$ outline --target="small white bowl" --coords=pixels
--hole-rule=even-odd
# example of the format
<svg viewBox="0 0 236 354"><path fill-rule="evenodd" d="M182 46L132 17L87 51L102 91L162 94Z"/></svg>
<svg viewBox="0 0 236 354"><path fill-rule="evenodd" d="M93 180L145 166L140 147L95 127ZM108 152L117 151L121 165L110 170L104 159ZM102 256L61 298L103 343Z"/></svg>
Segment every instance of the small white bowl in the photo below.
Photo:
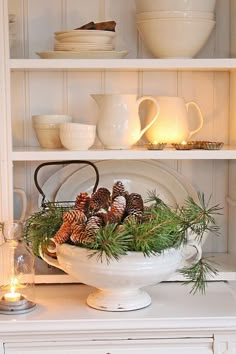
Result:
<svg viewBox="0 0 236 354"><path fill-rule="evenodd" d="M174 18L191 19L191 18L195 19L195 18L199 19L214 20L215 13L211 12L190 11L155 11L151 12L145 12L137 14L136 15L136 21L153 19L164 18Z"/></svg>
<svg viewBox="0 0 236 354"><path fill-rule="evenodd" d="M197 11L210 12L214 12L216 3L216 0L135 0L136 6L136 11L137 13L154 11L170 11L174 10L181 11Z"/></svg>
<svg viewBox="0 0 236 354"><path fill-rule="evenodd" d="M96 135L96 125L83 124L77 123L62 123L60 126L60 139L62 144L66 149L71 150L88 150L94 143Z"/></svg>
<svg viewBox="0 0 236 354"><path fill-rule="evenodd" d="M171 18L167 19L159 19L145 20L137 22L137 27L144 42L147 47L153 55L154 57L161 58L193 58L206 43L215 25L215 21L200 19L190 19Z"/></svg>
<svg viewBox="0 0 236 354"><path fill-rule="evenodd" d="M60 140L59 133L60 124L63 122L71 122L73 118L67 115L33 115L35 116L32 116L34 131L35 129L36 136L38 140L41 147L44 148L49 149L53 149L62 148L62 145Z"/></svg>

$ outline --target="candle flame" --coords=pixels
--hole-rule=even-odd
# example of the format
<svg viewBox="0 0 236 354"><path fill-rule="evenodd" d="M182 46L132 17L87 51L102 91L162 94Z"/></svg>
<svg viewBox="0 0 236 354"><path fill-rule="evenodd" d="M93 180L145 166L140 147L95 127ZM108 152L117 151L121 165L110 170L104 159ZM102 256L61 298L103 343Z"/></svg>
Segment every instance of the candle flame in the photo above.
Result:
<svg viewBox="0 0 236 354"><path fill-rule="evenodd" d="M181 141L183 142L180 144L185 145L188 143L186 141Z"/></svg>

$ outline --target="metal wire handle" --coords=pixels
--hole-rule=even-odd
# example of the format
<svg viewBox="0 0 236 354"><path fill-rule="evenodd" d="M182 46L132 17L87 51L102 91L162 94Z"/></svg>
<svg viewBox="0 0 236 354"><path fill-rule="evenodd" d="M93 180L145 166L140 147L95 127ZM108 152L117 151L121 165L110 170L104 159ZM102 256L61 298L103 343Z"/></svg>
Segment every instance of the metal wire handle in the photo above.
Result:
<svg viewBox="0 0 236 354"><path fill-rule="evenodd" d="M68 160L64 161L60 161L46 162L41 164L35 169L34 176L34 182L37 189L42 196L42 199L41 206L44 207L48 204L44 201L46 200L46 196L39 184L38 181L38 174L40 169L46 166L55 165L75 164L85 164L89 165L94 169L96 177L95 183L93 189L93 194L96 190L99 182L99 173L97 168L92 162L84 160ZM69 203L71 203L71 201L67 202ZM65 203L67 203L66 202L62 202Z"/></svg>

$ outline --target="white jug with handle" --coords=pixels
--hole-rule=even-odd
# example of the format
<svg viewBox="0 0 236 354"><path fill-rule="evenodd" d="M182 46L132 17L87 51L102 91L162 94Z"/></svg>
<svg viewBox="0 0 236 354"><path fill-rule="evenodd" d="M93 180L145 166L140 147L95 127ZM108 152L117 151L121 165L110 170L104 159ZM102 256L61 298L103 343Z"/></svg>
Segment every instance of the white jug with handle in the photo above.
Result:
<svg viewBox="0 0 236 354"><path fill-rule="evenodd" d="M184 98L180 97L162 96L155 96L160 106L160 113L158 119L152 126L145 134L150 143L156 143L180 143L184 141L187 141L202 128L203 124L203 117L200 109L198 105L194 102L190 102L186 103ZM190 106L197 110L198 124L195 130L189 130L189 119L188 115ZM146 122L148 125L151 121L154 113L155 107L151 104L147 106L146 118Z"/></svg>
<svg viewBox="0 0 236 354"><path fill-rule="evenodd" d="M143 96L139 98L134 94L92 94L91 97L95 100L98 105L100 112L97 124L97 131L99 139L106 149L125 149L129 148L137 142L142 136L154 123L157 119L159 112L159 105L156 99L151 96ZM141 125L139 113L139 105L146 100L150 100L153 102L154 110L152 118L148 123L145 128L141 129Z"/></svg>

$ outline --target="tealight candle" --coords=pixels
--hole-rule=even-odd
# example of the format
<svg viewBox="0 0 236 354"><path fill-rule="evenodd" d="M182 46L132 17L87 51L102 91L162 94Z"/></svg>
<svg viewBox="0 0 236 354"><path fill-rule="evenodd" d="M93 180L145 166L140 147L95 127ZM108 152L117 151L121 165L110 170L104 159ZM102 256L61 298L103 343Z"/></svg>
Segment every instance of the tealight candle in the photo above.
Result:
<svg viewBox="0 0 236 354"><path fill-rule="evenodd" d="M165 148L166 144L167 143L159 143L155 141L152 143L147 144L148 151L149 150L163 150Z"/></svg>
<svg viewBox="0 0 236 354"><path fill-rule="evenodd" d="M12 292L14 293L8 293L3 296L3 299L8 302L16 302L21 300L21 295L22 294L18 293Z"/></svg>
<svg viewBox="0 0 236 354"><path fill-rule="evenodd" d="M172 146L175 147L176 150L188 150L192 149L192 144L187 143L186 141L182 141L181 143L173 143Z"/></svg>

